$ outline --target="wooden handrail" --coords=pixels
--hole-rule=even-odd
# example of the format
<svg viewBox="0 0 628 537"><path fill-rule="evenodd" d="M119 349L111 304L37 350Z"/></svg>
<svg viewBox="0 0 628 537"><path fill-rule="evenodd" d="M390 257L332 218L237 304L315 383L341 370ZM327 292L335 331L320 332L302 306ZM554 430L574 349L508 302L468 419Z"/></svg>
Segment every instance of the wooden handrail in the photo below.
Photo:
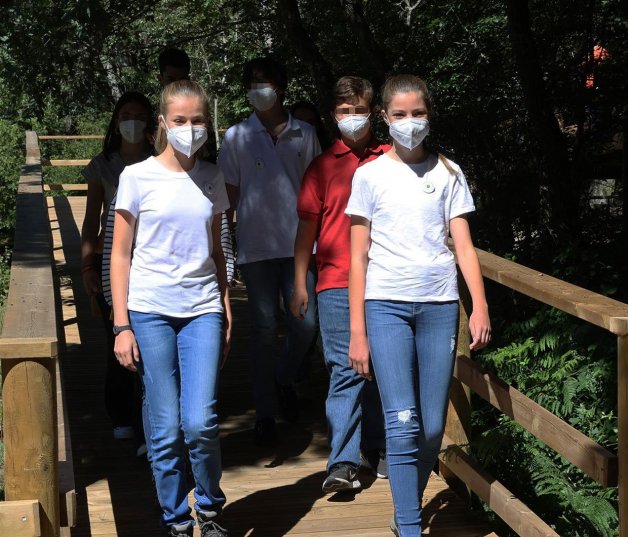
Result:
<svg viewBox="0 0 628 537"><path fill-rule="evenodd" d="M79 166L83 167L88 165L91 159L69 159L63 160L59 159L55 160L50 160L44 159L42 162L42 166L61 167Z"/></svg>
<svg viewBox="0 0 628 537"><path fill-rule="evenodd" d="M89 186L85 183L79 183L75 184L48 184L44 185L44 192L56 192L60 191L75 192L87 192Z"/></svg>
<svg viewBox="0 0 628 537"><path fill-rule="evenodd" d="M41 135L37 137L40 140L100 140L104 139L104 135Z"/></svg>
<svg viewBox="0 0 628 537"><path fill-rule="evenodd" d="M483 276L507 287L604 329L617 336L618 360L618 454L614 454L492 374L484 371L471 360L468 350L468 334L465 327L460 328L460 339L454 374L454 381L461 382L545 443L603 486L619 486L619 537L628 537L628 305L481 250L476 248ZM468 445L453 437L462 429L469 431L471 408L459 394L460 389L453 382L446 433L446 445L457 454L453 463L449 457L441 458L441 463L481 497L487 496L489 505L520 535L527 536L549 535L541 526L530 525L530 520L526 512L510 508L500 511L504 506L494 504L493 491L503 496L508 491L485 472L475 467ZM461 311L468 313L470 309L468 290L460 277Z"/></svg>
<svg viewBox="0 0 628 537"><path fill-rule="evenodd" d="M503 485L484 470L474 460L449 438L445 436L442 443L443 451L439 458L453 471L499 516L519 535L524 535L528 537L559 537L559 535L524 504L519 500Z"/></svg>
<svg viewBox="0 0 628 537"><path fill-rule="evenodd" d="M458 356L455 367L454 375L482 398L514 420L528 431L579 468L604 487L617 486L617 457L600 445L511 386L500 380L494 375L485 371L468 357Z"/></svg>
<svg viewBox="0 0 628 537"><path fill-rule="evenodd" d="M58 365L58 335L61 325L58 315L52 257L52 238L46 203L43 191L41 159L36 132L26 132L26 161L19 180L16 204L15 238L11 266L11 277L0 342L0 361L2 369L2 394L5 453L5 497L7 501L38 501L39 508L41 537L58 537L60 529L59 445L57 385ZM73 491L63 490L64 498L71 502L74 497ZM73 477L70 483L63 481L73 488ZM63 508L66 518L68 509Z"/></svg>
<svg viewBox="0 0 628 537"><path fill-rule="evenodd" d="M605 329L616 335L628 335L628 305L518 264L490 253L477 249L482 272L485 277L546 304L568 313L578 318Z"/></svg>

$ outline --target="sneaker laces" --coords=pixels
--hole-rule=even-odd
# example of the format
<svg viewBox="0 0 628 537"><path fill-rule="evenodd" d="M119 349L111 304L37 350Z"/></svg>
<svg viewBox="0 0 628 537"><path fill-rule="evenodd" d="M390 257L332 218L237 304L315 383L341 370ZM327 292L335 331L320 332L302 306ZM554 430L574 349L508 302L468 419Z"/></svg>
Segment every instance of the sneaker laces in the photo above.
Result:
<svg viewBox="0 0 628 537"><path fill-rule="evenodd" d="M211 520L204 522L200 525L201 537L228 537L227 530L215 522Z"/></svg>

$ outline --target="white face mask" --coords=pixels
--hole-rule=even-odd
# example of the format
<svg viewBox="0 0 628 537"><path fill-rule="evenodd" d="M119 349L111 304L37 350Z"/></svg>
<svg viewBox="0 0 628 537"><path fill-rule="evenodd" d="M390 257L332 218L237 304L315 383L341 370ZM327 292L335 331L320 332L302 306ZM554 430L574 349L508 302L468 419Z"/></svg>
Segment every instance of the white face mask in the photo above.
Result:
<svg viewBox="0 0 628 537"><path fill-rule="evenodd" d="M427 119L411 118L407 118L389 123L389 132L392 138L402 146L411 150L415 148L421 144L429 132L429 123Z"/></svg>
<svg viewBox="0 0 628 537"><path fill-rule="evenodd" d="M278 98L274 88L270 87L251 89L247 92L247 97L250 103L255 109L263 112L272 108Z"/></svg>
<svg viewBox="0 0 628 537"><path fill-rule="evenodd" d="M354 141L361 139L368 131L370 127L370 116L356 115L350 115L338 121L337 120L338 127L342 135Z"/></svg>
<svg viewBox="0 0 628 537"><path fill-rule="evenodd" d="M167 139L174 149L188 157L192 156L204 144L208 137L207 127L203 126L198 126L188 125L170 128L169 129L162 115L161 117L167 132Z"/></svg>
<svg viewBox="0 0 628 537"><path fill-rule="evenodd" d="M137 120L126 120L119 122L118 128L122 137L127 143L136 144L144 140L144 134L147 125L145 121Z"/></svg>

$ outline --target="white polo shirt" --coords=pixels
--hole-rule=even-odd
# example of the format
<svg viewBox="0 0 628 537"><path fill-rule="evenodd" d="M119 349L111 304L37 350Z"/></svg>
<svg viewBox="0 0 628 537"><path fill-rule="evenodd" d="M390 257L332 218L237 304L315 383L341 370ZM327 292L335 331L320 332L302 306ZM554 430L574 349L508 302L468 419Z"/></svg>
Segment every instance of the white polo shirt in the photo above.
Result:
<svg viewBox="0 0 628 537"><path fill-rule="evenodd" d="M305 170L314 157L320 153L320 147L314 127L290 116L286 126L275 143L255 113L228 129L221 144L218 162L227 183L240 188L237 210L236 240L237 244L237 263L241 264L283 257L293 257L298 217L296 210L297 197Z"/></svg>
<svg viewBox="0 0 628 537"><path fill-rule="evenodd" d="M465 178L459 166L449 161L456 173L452 174L434 154L421 164L407 165L384 154L355 171L346 214L361 216L369 220L371 224L365 299L390 300L413 302L449 301L458 299L457 274L454 256L448 247L449 223L451 219L476 210Z"/></svg>

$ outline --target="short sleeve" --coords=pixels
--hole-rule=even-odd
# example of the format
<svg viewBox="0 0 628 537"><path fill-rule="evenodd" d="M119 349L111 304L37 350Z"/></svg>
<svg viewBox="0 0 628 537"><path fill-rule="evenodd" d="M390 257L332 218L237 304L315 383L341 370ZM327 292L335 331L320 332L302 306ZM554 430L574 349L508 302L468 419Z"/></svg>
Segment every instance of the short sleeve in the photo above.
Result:
<svg viewBox="0 0 628 537"><path fill-rule="evenodd" d="M81 171L81 175L84 177L88 184L97 184L102 185L102 181L101 160L105 157L103 157L102 153L94 157L85 168Z"/></svg>
<svg viewBox="0 0 628 537"><path fill-rule="evenodd" d="M457 174L453 178L450 190L449 211L448 221L452 219L467 213L475 211L474 202L465 177L462 171L457 167Z"/></svg>
<svg viewBox="0 0 628 537"><path fill-rule="evenodd" d="M230 205L226 189L224 177L223 173L219 169L216 179L215 190L216 194L214 202L213 210L213 214L223 213L229 209Z"/></svg>
<svg viewBox="0 0 628 537"><path fill-rule="evenodd" d="M117 211L124 210L129 212L133 217L137 218L139 214L140 204L140 195L137 180L133 175L125 170L120 176L120 181L117 194L115 209Z"/></svg>
<svg viewBox="0 0 628 537"><path fill-rule="evenodd" d="M237 143L235 127L231 127L227 131L220 147L217 162L224 176L224 182L237 187L240 183L240 175L239 162L237 154Z"/></svg>
<svg viewBox="0 0 628 537"><path fill-rule="evenodd" d="M317 220L321 217L323 204L322 201L319 170L319 159L315 158L309 165L304 175L301 185L297 201L297 212L300 218L304 220Z"/></svg>
<svg viewBox="0 0 628 537"><path fill-rule="evenodd" d="M374 203L373 196L366 177L362 172L363 168L358 168L354 175L352 182L352 189L347 208L346 207L345 214L359 216L363 217L371 221L373 212Z"/></svg>
<svg viewBox="0 0 628 537"><path fill-rule="evenodd" d="M310 161L314 159L316 157L321 154L321 148L315 128L313 128L312 131L310 147L311 153Z"/></svg>

